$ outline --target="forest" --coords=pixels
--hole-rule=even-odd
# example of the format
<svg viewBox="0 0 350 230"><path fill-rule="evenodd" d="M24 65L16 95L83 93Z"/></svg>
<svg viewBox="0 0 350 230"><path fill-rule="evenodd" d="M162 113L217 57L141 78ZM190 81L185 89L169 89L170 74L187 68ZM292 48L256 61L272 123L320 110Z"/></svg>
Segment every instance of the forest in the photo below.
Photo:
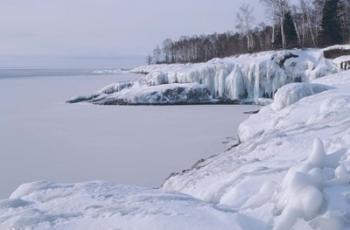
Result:
<svg viewBox="0 0 350 230"><path fill-rule="evenodd" d="M217 57L225 57L237 55L244 53L249 53L270 50L300 48L307 48L324 47L336 44L344 44L350 42L350 0L299 0L297 4L292 4L290 0L260 0L261 4L266 8L266 22L257 23L254 18L254 8L248 4L244 4L240 7L233 25L235 28L234 32L218 33L207 35L183 36L177 40L165 39L162 44L157 46L147 58L147 64L174 63L189 63L204 62Z"/></svg>

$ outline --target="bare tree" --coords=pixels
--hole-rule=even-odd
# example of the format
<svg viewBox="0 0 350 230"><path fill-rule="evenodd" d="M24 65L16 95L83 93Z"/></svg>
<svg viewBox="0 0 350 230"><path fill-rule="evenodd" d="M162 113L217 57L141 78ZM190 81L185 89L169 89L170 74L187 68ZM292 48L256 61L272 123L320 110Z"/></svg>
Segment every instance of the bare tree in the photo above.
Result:
<svg viewBox="0 0 350 230"><path fill-rule="evenodd" d="M254 46L253 42L252 31L252 26L255 20L254 15L253 17L254 10L251 6L247 4L243 4L240 8L238 13L237 14L237 23L236 28L239 29L240 33L245 36L246 36L248 50L252 50Z"/></svg>
<svg viewBox="0 0 350 230"><path fill-rule="evenodd" d="M240 32L234 33L230 32L217 34L190 36L192 37L184 36L178 40L174 41L167 39L162 43L162 50L158 47L153 51L153 55L147 58L148 63L169 63L204 62L216 57L225 57L250 52L256 52L280 48L311 47L316 47L320 45L319 38L323 19L328 16L323 13L333 7L326 7L325 3L330 2L335 0L299 0L298 5L290 5L289 0L261 0L266 6L270 23L266 24L262 23L255 27L253 8L246 4L241 6L237 15L237 28ZM350 42L350 0L336 0L338 2L335 16L340 25L338 30L339 36L334 33L326 33L336 37L344 37L344 42ZM334 44L334 41L330 41L329 44Z"/></svg>
<svg viewBox="0 0 350 230"><path fill-rule="evenodd" d="M286 48L287 44L283 23L284 25L284 18L287 12L289 12L289 0L261 0L265 5L266 6L268 15L270 15L270 20L272 20L273 25L279 25L279 27L281 38L282 48ZM274 27L274 31L273 42L275 45L277 41L275 40L277 36L277 33Z"/></svg>
<svg viewBox="0 0 350 230"><path fill-rule="evenodd" d="M299 5L297 6L293 6L293 13L295 25L295 27L297 30L299 39L299 43L302 47L305 46L309 46L316 47L317 45L317 25L315 12L316 12L312 0L299 0Z"/></svg>
<svg viewBox="0 0 350 230"><path fill-rule="evenodd" d="M149 65L153 63L152 58L149 54L146 58L146 63Z"/></svg>
<svg viewBox="0 0 350 230"><path fill-rule="evenodd" d="M172 43L172 40L168 38L163 41L163 46L162 51L164 55L164 59L165 63L171 63L172 58L173 56L171 47Z"/></svg>
<svg viewBox="0 0 350 230"><path fill-rule="evenodd" d="M162 52L160 48L159 47L158 45L153 51L153 55L152 59L153 63L155 63L156 64L161 62L162 60L161 55L162 57Z"/></svg>

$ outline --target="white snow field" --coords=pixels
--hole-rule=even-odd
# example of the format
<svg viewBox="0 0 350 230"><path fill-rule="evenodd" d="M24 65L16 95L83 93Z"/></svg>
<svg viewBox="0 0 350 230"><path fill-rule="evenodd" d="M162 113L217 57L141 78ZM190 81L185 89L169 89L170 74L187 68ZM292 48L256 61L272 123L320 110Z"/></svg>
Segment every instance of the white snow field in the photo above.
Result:
<svg viewBox="0 0 350 230"><path fill-rule="evenodd" d="M272 98L274 94L278 89L286 84L294 82L306 82L338 71L338 63L325 58L322 49L311 49L299 50L293 50L271 51L242 55L221 59L214 59L206 63L190 64L154 65L136 67L132 72L139 73L147 73L147 75L135 82L131 82L127 84L122 84L118 83L105 88L92 95L85 97L72 98L69 102L89 101L96 104L186 104L255 102L260 103L262 98Z"/></svg>
<svg viewBox="0 0 350 230"><path fill-rule="evenodd" d="M77 76L81 72L73 72L75 76L65 76L73 71L60 71L61 76L53 77L55 71L6 70L4 76L18 76L14 78L0 79L0 168L0 199L7 198L13 190L23 183L40 180L50 180L60 182L75 182L95 180L103 180L121 184L133 184L139 186L155 187L160 185L170 173L191 167L197 160L208 157L213 154L224 151L226 147L221 143L228 137L234 137L239 123L249 116L242 112L258 109L256 106L177 106L171 107L137 106L133 107L115 106L96 106L89 104L79 104L73 105L65 103L67 96L88 93L98 87L120 81L124 82L137 79L140 75L130 74L119 74L109 75ZM29 77L37 74L42 77ZM50 74L49 78L44 76Z"/></svg>
<svg viewBox="0 0 350 230"><path fill-rule="evenodd" d="M350 229L350 71L332 75L307 83L297 83L280 89L280 96L285 92L296 93L297 96L286 97L285 101L281 98L251 117L240 125L238 133L242 144L230 150L200 162L191 169L172 176L158 189L122 186L103 182L95 182L75 184L59 184L47 182L39 182L22 185L7 199L0 202L0 228L7 229L148 229L156 230L201 229L274 229L278 230L293 229L317 229L326 230Z"/></svg>

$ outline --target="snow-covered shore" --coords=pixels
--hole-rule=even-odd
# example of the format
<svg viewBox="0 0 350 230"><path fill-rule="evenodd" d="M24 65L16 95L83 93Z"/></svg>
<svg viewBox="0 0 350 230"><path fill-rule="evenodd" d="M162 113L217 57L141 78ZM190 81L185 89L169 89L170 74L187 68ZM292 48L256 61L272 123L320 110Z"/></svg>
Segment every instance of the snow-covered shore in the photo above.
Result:
<svg viewBox="0 0 350 230"><path fill-rule="evenodd" d="M196 164L193 168L172 176L158 189L128 187L99 182L76 184L60 184L41 182L22 185L6 200L0 201L0 229L94 229L98 228L141 229L299 229L350 229L350 173L350 70L315 80L310 83L297 83L282 87L276 95L275 101L241 124L239 129L240 145L226 152Z"/></svg>
<svg viewBox="0 0 350 230"><path fill-rule="evenodd" d="M321 50L287 51L268 52L225 59L218 59L204 64L182 65L161 65L140 67L132 71L150 73L138 81L111 85L90 96L75 98L76 102L81 101L88 101L99 104L143 103L166 104L200 98L207 100L217 100L226 95L239 95L242 89L247 90L246 99L258 100L267 93L273 93L274 100L239 126L238 133L240 144L231 148L225 152L197 162L192 168L172 175L157 189L120 185L104 182L90 182L73 184L55 183L42 181L22 185L7 199L0 201L0 229L33 229L37 230L58 229L111 229L140 230L217 229L273 229L277 230L292 229L350 230L350 71L338 72L337 63L324 58ZM228 79L235 80L228 84Z"/></svg>
<svg viewBox="0 0 350 230"><path fill-rule="evenodd" d="M324 57L322 49L311 49L299 50L294 50L270 51L252 54L248 54L232 57L220 59L214 59L206 63L190 64L155 65L141 66L130 71L137 73L146 73L146 76L140 78L138 81L112 84L97 92L87 96L73 98L67 101L73 103L87 101L96 104L121 104L138 105L136 104L152 105L156 104L160 105L169 104L196 104L261 102L263 98L272 98L277 90L284 85L293 82L307 82L338 71L337 64L331 60Z"/></svg>
<svg viewBox="0 0 350 230"><path fill-rule="evenodd" d="M349 124L350 104L350 71L315 80L312 84L323 85L331 88L320 93L314 91L315 95L295 93L304 88L303 83L295 84L292 88L288 85L280 89L281 94L286 93L294 93L294 100L290 104L287 95L282 95L281 100L276 100L272 105L265 107L256 115L251 116L248 120L240 125L239 134L242 144L230 151L208 160L190 171L173 176L165 182L163 189L173 191L179 191L203 200L227 206L258 220L267 229L289 229L296 225L295 229L349 229L350 225L349 221L350 207L349 197L350 193L350 128Z"/></svg>

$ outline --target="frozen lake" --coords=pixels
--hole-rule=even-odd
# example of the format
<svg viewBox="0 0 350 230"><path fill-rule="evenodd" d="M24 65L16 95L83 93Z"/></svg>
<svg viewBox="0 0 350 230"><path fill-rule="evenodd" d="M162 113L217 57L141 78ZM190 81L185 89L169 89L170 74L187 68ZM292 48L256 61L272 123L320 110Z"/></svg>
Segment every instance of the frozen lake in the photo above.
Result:
<svg viewBox="0 0 350 230"><path fill-rule="evenodd" d="M0 198L5 198L19 185L25 182L41 180L47 180L59 182L72 182L96 180L104 180L124 184L129 184L145 186L158 186L170 173L188 168L198 160L223 151L225 147L222 143L226 137L234 136L239 123L248 116L242 112L254 110L256 106L213 105L209 106L166 106L162 107L126 106L99 106L87 104L68 104L64 103L69 97L87 94L113 82L134 79L139 76L130 74L118 74L116 75L70 76L49 76L0 78L0 166Z"/></svg>

